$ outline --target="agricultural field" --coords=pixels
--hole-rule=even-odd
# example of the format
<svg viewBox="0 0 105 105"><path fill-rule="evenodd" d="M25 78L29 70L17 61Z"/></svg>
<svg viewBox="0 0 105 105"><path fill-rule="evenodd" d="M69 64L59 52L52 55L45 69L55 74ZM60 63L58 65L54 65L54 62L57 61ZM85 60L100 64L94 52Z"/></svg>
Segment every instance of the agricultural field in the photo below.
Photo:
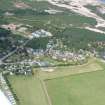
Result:
<svg viewBox="0 0 105 105"><path fill-rule="evenodd" d="M40 82L38 78L34 77L18 76L9 76L8 79L13 89L13 92L16 93L17 98L18 96L19 102L18 101L19 105L48 105L47 100L46 102L46 97L43 91L43 89Z"/></svg>
<svg viewBox="0 0 105 105"><path fill-rule="evenodd" d="M90 89L95 89L92 97L93 97L95 92L96 92L98 87L97 88L98 81L101 87L102 84L101 83L104 83L104 73L103 69L104 69L103 63L102 63L95 59L92 59L91 61L86 64L78 66L62 67L57 67L54 72L49 73L45 72L42 72L41 69L37 69L39 68L35 69L38 70L34 76L8 76L8 79L11 86L12 91L15 93L19 100L20 105L50 105L49 102L49 98L50 96L52 105L69 105L70 103L74 105L77 105L77 103L80 103L80 105L81 105L82 97L85 96L84 98L84 102L83 100L84 103L86 100L85 97L88 98L89 93L89 91L93 91ZM79 98L78 100L79 95L79 91L80 91L82 96L80 100ZM48 92L46 96L46 92L44 88L46 88L47 92ZM94 87L90 87L93 83L94 85ZM43 83L45 83L46 87L43 86ZM75 95L78 95L77 99L73 97L77 97ZM93 100L93 104L95 100L95 98L94 97ZM89 96L89 98L87 101L89 100L93 98L90 98ZM84 73L86 72L91 72L89 73ZM100 82L101 80L102 79L103 79L102 82ZM88 102L86 104L87 105L89 105ZM85 91L85 87L87 87L86 89ZM99 102L102 101L101 99ZM95 97L98 98L100 97ZM45 69L47 69L46 67ZM77 101L79 100L79 102ZM75 101L76 103L74 103ZM77 94L76 93L77 91Z"/></svg>
<svg viewBox="0 0 105 105"><path fill-rule="evenodd" d="M45 80L48 79L52 79L62 77L71 75L78 74L86 72L96 71L99 70L103 70L104 68L103 62L102 64L99 60L98 60L94 58L90 58L92 59L88 59L90 60L85 64L74 66L63 66L51 68L47 68L49 69L53 69L54 71L50 73L49 72L45 72L41 71L41 68L40 70L39 68L34 70L38 70L39 72L40 79L41 78ZM46 67L45 69L47 69Z"/></svg>
<svg viewBox="0 0 105 105"><path fill-rule="evenodd" d="M86 73L74 75L61 78L51 79L53 80L47 80L46 83L49 95L50 95L52 103L52 105L104 105L105 103L105 71L95 71L97 72Z"/></svg>

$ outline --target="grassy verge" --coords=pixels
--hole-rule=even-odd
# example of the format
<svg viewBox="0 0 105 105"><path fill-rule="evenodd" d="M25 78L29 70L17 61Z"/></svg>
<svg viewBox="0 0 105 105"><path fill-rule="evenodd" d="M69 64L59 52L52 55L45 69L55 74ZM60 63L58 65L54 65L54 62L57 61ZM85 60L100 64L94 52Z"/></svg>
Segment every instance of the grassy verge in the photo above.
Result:
<svg viewBox="0 0 105 105"><path fill-rule="evenodd" d="M102 67L101 63L97 62L100 61L94 58L90 58L92 59L89 59L88 63L82 65L72 66L66 66L49 68L49 69L54 69L54 72L48 73L50 72L44 72L38 69L40 77L40 78L45 79L51 79L61 77L67 76L71 75L78 74L86 72L90 72L99 70L103 70L103 65ZM47 69L48 69L48 68L44 68Z"/></svg>

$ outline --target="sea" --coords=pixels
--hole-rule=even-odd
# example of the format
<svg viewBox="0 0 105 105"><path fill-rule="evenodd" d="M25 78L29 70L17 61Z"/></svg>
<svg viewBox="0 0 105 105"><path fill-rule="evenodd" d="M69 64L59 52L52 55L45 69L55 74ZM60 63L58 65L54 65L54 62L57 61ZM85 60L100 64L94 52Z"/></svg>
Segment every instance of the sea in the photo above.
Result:
<svg viewBox="0 0 105 105"><path fill-rule="evenodd" d="M101 1L105 3L105 0L99 0Z"/></svg>

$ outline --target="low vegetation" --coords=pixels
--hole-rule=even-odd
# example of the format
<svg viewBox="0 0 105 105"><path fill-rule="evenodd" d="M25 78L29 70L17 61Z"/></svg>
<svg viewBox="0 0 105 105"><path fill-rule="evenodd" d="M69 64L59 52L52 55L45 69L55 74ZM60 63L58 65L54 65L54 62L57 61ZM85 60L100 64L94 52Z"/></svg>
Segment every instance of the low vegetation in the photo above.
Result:
<svg viewBox="0 0 105 105"><path fill-rule="evenodd" d="M97 71L95 72L79 74L71 76L69 76L61 78L54 79L46 81L46 83L49 95L50 95L52 102L53 105L104 105L105 103L105 99L104 101L105 95L104 91L105 86L104 81L105 83L105 71Z"/></svg>

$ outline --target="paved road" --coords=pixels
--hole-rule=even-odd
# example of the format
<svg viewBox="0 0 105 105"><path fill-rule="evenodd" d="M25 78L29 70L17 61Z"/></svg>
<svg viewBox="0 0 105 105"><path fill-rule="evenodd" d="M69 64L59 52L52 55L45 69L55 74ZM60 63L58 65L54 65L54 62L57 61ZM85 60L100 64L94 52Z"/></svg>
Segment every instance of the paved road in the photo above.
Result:
<svg viewBox="0 0 105 105"><path fill-rule="evenodd" d="M15 53L18 49L19 48L16 49L13 51L7 54L7 55L0 59L0 63L2 63L3 59L4 60Z"/></svg>
<svg viewBox="0 0 105 105"><path fill-rule="evenodd" d="M19 48L16 48L16 49L12 51L2 58L0 60L0 65L3 64L3 60L4 60L11 56L16 52L17 52ZM24 47L28 42L32 40L33 39L30 39L28 40L19 47Z"/></svg>

